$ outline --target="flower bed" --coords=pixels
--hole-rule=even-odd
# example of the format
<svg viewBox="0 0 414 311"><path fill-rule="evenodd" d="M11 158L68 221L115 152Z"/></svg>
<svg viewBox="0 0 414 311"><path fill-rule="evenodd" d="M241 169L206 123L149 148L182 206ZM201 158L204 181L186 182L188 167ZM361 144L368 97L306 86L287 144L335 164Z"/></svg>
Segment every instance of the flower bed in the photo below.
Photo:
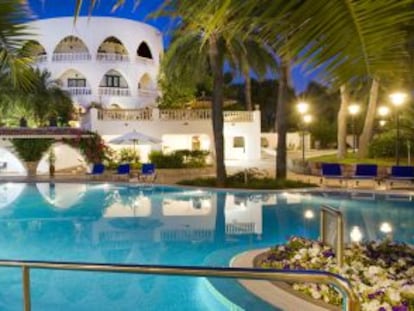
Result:
<svg viewBox="0 0 414 311"><path fill-rule="evenodd" d="M350 281L361 302L362 310L390 311L403 311L414 310L414 248L404 244L400 244L387 240L379 242L366 242L347 246L344 252L344 264L342 268L337 267L334 252L332 248L319 242L293 236L286 245L277 245L254 263L262 268L309 270L324 270L341 275ZM307 283L292 284L293 289L300 291L316 299L320 299L331 304L340 305L342 301L341 295L332 287L325 285L319 285Z"/></svg>

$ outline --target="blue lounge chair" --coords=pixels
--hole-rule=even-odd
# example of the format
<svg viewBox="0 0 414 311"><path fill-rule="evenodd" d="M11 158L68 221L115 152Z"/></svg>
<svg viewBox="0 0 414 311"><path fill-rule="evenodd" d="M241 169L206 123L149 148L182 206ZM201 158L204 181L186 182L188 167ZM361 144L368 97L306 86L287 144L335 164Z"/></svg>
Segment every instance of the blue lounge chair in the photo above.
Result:
<svg viewBox="0 0 414 311"><path fill-rule="evenodd" d="M130 165L129 163L126 163L118 165L116 174L115 175L116 178L118 179L122 178L129 179L130 169Z"/></svg>
<svg viewBox="0 0 414 311"><path fill-rule="evenodd" d="M359 184L359 180L362 179L369 180L367 179L372 180L379 183L378 176L378 166L375 164L357 164L356 166L354 176L353 174L352 179L355 179L355 185L358 186Z"/></svg>
<svg viewBox="0 0 414 311"><path fill-rule="evenodd" d="M394 183L399 181L402 182L408 182L412 183L414 180L414 167L412 166L392 166L391 169L391 173L387 178L388 183L389 187L392 187Z"/></svg>
<svg viewBox="0 0 414 311"><path fill-rule="evenodd" d="M100 163L94 163L91 170L91 172L87 174L93 177L93 178L97 177L102 176L105 170L105 168L104 164Z"/></svg>
<svg viewBox="0 0 414 311"><path fill-rule="evenodd" d="M144 163L141 168L141 171L138 175L138 181L143 182L154 182L156 178L156 176L155 165L152 163Z"/></svg>
<svg viewBox="0 0 414 311"><path fill-rule="evenodd" d="M346 181L345 177L342 174L342 170L340 164L336 163L322 163L322 177L320 181L321 184L324 184L324 182L330 179L339 180L341 186L344 180Z"/></svg>

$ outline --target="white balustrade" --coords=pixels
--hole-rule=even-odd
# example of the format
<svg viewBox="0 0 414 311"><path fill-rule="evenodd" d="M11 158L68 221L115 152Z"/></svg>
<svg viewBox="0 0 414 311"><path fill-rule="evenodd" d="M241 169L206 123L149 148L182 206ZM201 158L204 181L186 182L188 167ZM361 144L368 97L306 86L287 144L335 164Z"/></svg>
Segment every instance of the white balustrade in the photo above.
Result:
<svg viewBox="0 0 414 311"><path fill-rule="evenodd" d="M140 56L136 56L136 60L138 63L147 64L154 64L154 60L153 59Z"/></svg>
<svg viewBox="0 0 414 311"><path fill-rule="evenodd" d="M224 122L252 122L253 120L253 112L247 111L225 111L223 112Z"/></svg>
<svg viewBox="0 0 414 311"><path fill-rule="evenodd" d="M158 91L155 89L139 89L138 92L139 96L144 97L157 97L158 95Z"/></svg>
<svg viewBox="0 0 414 311"><path fill-rule="evenodd" d="M84 61L91 60L91 56L89 53L85 52L81 53L54 53L52 57L52 61L58 62L71 61Z"/></svg>
<svg viewBox="0 0 414 311"><path fill-rule="evenodd" d="M250 222L242 223L237 223L239 222L235 223L226 224L226 234L251 234L255 232L255 223Z"/></svg>
<svg viewBox="0 0 414 311"><path fill-rule="evenodd" d="M120 96L130 96L130 92L129 88L108 87L107 87L99 87L99 95Z"/></svg>
<svg viewBox="0 0 414 311"><path fill-rule="evenodd" d="M187 120L189 121L194 120L207 120L211 119L211 110L205 109L194 110L192 109L162 109L164 110L160 110L160 120L176 121Z"/></svg>
<svg viewBox="0 0 414 311"><path fill-rule="evenodd" d="M143 109L118 109L102 110L98 110L98 120L107 121L117 121L148 120L152 120L152 110L145 108Z"/></svg>
<svg viewBox="0 0 414 311"><path fill-rule="evenodd" d="M67 87L62 89L68 92L72 95L74 96L83 95L90 95L92 94L92 90L88 87Z"/></svg>
<svg viewBox="0 0 414 311"><path fill-rule="evenodd" d="M47 62L47 55L45 54L43 55L38 55L33 57L34 61L37 63L42 63Z"/></svg>
<svg viewBox="0 0 414 311"><path fill-rule="evenodd" d="M96 57L97 61L119 62L129 62L129 56L125 54L109 53L98 53Z"/></svg>
<svg viewBox="0 0 414 311"><path fill-rule="evenodd" d="M212 115L211 110L207 109L164 109L160 110L156 109L145 108L141 109L101 109L98 113L98 120L124 121L131 120L151 120L174 121L190 121L211 120ZM253 122L252 112L237 111L233 112L226 111L224 114L224 118L226 122ZM105 96L109 94L101 94Z"/></svg>

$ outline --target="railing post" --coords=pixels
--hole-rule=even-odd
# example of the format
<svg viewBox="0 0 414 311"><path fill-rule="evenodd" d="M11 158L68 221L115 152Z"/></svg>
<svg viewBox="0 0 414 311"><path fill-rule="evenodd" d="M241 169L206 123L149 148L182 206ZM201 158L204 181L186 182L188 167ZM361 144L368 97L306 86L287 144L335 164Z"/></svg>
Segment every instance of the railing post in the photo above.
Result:
<svg viewBox="0 0 414 311"><path fill-rule="evenodd" d="M22 268L23 289L23 295L24 311L31 311L31 303L30 284L30 268L27 266L23 265Z"/></svg>

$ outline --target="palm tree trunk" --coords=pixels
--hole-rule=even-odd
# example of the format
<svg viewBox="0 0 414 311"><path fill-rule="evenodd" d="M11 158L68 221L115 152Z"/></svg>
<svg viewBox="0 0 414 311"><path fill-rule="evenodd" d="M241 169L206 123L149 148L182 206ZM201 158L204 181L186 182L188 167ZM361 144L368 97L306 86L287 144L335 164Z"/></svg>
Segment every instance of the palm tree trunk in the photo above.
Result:
<svg viewBox="0 0 414 311"><path fill-rule="evenodd" d="M366 114L363 131L360 136L358 154L357 153L358 158L364 158L368 156L368 149L369 143L373 135L373 130L376 112L378 100L379 84L379 80L376 78L374 78L371 86L369 102Z"/></svg>
<svg viewBox="0 0 414 311"><path fill-rule="evenodd" d="M276 168L276 179L285 179L287 175L287 150L286 146L287 124L287 115L286 108L287 104L288 86L289 66L288 62L284 58L282 60L279 77L277 109L276 114L275 126L277 131L277 145Z"/></svg>
<svg viewBox="0 0 414 311"><path fill-rule="evenodd" d="M217 186L221 187L225 186L226 178L226 171L224 161L224 147L223 124L224 123L223 116L223 96L224 77L223 72L222 59L219 53L218 44L216 36L213 34L209 41L209 58L213 74L213 83L212 106L212 114L213 132L215 145L216 161L216 170Z"/></svg>
<svg viewBox="0 0 414 311"><path fill-rule="evenodd" d="M346 86L347 85L342 85L340 88L341 101L340 108L338 114L337 142L338 146L337 151L337 159L341 159L345 158L347 150L346 138L347 134L347 117L349 101L349 91Z"/></svg>
<svg viewBox="0 0 414 311"><path fill-rule="evenodd" d="M253 110L253 108L251 96L251 80L249 67L247 63L243 63L243 74L245 82L245 86L244 90L245 100L246 110L251 111Z"/></svg>

